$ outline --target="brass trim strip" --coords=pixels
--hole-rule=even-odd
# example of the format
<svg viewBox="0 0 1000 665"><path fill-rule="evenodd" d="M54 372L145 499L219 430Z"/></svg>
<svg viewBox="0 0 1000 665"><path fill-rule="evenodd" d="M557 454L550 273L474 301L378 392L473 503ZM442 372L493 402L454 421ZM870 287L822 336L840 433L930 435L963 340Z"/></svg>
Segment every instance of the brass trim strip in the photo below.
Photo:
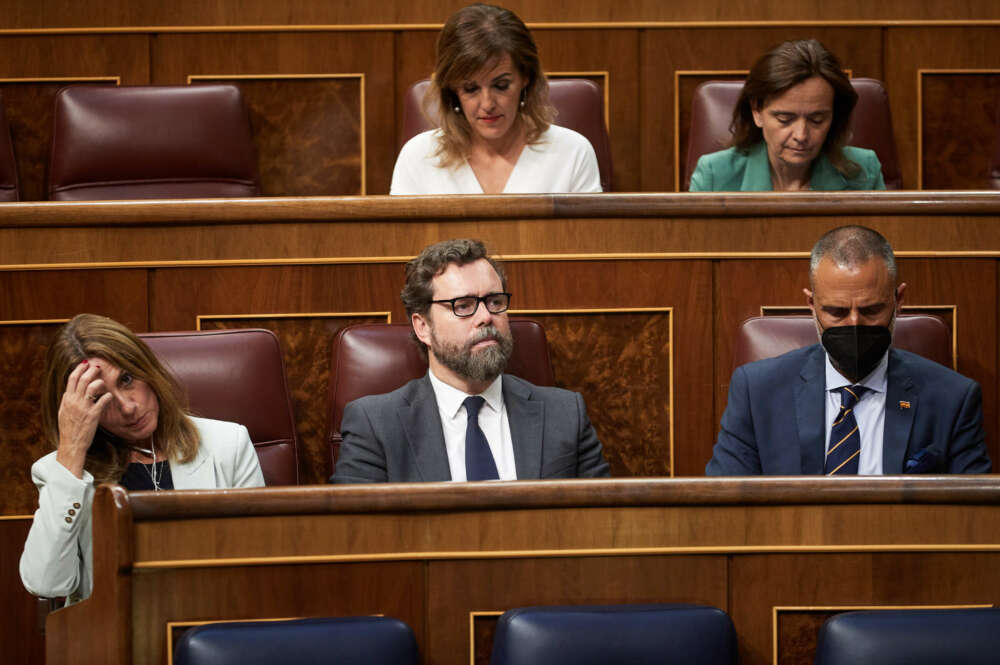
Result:
<svg viewBox="0 0 1000 665"><path fill-rule="evenodd" d="M650 555L801 553L963 552L1000 552L1000 543L985 544L937 544L857 545L713 546L693 546L626 548L589 548L471 551L419 551L353 554L272 556L135 561L132 568L138 571L273 565L369 562L421 560L558 558L611 557Z"/></svg>
<svg viewBox="0 0 1000 665"><path fill-rule="evenodd" d="M470 611L469 616L469 665L475 665L475 645L474 622L477 617L500 616L505 612L501 611Z"/></svg>
<svg viewBox="0 0 1000 665"><path fill-rule="evenodd" d="M209 80L271 80L312 79L359 79L359 109L360 113L359 126L360 187L360 196L367 195L366 186L367 181L366 174L367 169L366 154L366 79L364 73L321 73L317 74L227 74L211 75L203 74L187 76L187 84L191 84L196 81Z"/></svg>
<svg viewBox="0 0 1000 665"><path fill-rule="evenodd" d="M11 326L16 325L29 325L52 324L62 324L67 322L71 319L65 318L61 318L59 319L37 319L15 320L4 320L0 321L0 326L9 325Z"/></svg>
<svg viewBox="0 0 1000 665"><path fill-rule="evenodd" d="M265 319L292 319L296 318L307 319L337 318L372 317L385 317L385 323L391 323L391 311L374 311L372 312L312 312L290 313L249 313L196 315L196 331L202 331L202 321L216 320Z"/></svg>
<svg viewBox="0 0 1000 665"><path fill-rule="evenodd" d="M905 19L901 20L877 19L837 20L750 20L698 21L615 21L535 22L525 24L533 30L624 29L628 30L651 29L686 29L816 27L994 27L1000 26L1000 19ZM187 33L322 32L417 31L421 30L438 31L444 26L440 23L387 23L383 24L308 24L286 25L183 25L38 28L10 28L0 30L0 36L61 34L70 35L86 34Z"/></svg>
<svg viewBox="0 0 1000 665"><path fill-rule="evenodd" d="M772 606L772 665L779 665L778 654L778 611L798 611L802 612L819 611L838 611L892 610L909 609L967 609L992 608L992 604L929 605L928 605L856 605L834 606Z"/></svg>
<svg viewBox="0 0 1000 665"><path fill-rule="evenodd" d="M670 477L675 477L675 452L674 439L675 423L674 400L674 370L675 366L674 343L674 307L635 307L613 308L573 309L515 309L509 310L510 314L517 316L521 315L596 314L639 313L668 313L668 343L670 351L669 355L668 388L669 393L667 406L668 410L669 434L669 455Z"/></svg>
<svg viewBox="0 0 1000 665"><path fill-rule="evenodd" d="M0 515L0 521L30 520L33 520L33 515L29 514L25 515L18 515Z"/></svg>
<svg viewBox="0 0 1000 665"><path fill-rule="evenodd" d="M403 263L411 260L412 256L361 256L357 257L306 257L275 259L203 259L91 262L24 264L0 264L0 272L59 270L216 267L282 266ZM749 259L802 259L810 257L808 251L739 252L732 251L637 253L636 252L494 255L498 259L508 262L640 260ZM1000 259L1000 250L912 250L895 252L896 258L975 258Z"/></svg>
<svg viewBox="0 0 1000 665"><path fill-rule="evenodd" d="M117 76L105 76L83 77L68 76L50 77L0 78L0 83L53 83L66 82L70 83L85 82L101 82L112 83L121 86L121 75Z"/></svg>

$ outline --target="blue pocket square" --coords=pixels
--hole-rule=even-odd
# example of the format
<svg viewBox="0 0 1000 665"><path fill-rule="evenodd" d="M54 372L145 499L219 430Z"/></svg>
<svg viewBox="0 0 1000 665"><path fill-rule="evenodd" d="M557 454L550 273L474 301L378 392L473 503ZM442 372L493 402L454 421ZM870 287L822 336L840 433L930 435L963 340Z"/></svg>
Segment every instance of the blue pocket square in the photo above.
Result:
<svg viewBox="0 0 1000 665"><path fill-rule="evenodd" d="M909 474L926 473L936 468L939 461L939 454L928 448L923 448L918 451L911 457L905 461L904 468L904 473Z"/></svg>

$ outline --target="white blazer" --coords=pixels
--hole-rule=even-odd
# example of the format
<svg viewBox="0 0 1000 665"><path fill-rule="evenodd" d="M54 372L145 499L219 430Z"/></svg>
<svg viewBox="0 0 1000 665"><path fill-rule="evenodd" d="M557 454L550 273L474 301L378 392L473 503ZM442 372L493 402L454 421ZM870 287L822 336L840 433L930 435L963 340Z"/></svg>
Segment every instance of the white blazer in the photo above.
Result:
<svg viewBox="0 0 1000 665"><path fill-rule="evenodd" d="M39 505L26 541L20 562L20 574L25 588L32 594L45 597L65 596L67 605L88 598L92 589L92 546L91 509L95 490L93 476L85 470L79 479L57 461L55 450L36 461L31 468L32 479L39 491ZM208 489L264 486L264 481L257 457L245 427L235 423L192 417L200 437L199 451L191 462L183 464L171 461L170 468L175 489Z"/></svg>

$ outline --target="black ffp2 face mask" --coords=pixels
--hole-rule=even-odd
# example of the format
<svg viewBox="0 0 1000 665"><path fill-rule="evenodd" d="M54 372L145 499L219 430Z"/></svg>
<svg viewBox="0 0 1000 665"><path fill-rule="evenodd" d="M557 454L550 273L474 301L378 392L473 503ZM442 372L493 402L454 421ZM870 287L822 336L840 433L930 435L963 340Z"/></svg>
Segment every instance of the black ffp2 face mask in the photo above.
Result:
<svg viewBox="0 0 1000 665"><path fill-rule="evenodd" d="M853 382L857 382L873 371L891 344L892 334L888 326L848 325L826 328L821 335L822 345L829 355L835 368Z"/></svg>

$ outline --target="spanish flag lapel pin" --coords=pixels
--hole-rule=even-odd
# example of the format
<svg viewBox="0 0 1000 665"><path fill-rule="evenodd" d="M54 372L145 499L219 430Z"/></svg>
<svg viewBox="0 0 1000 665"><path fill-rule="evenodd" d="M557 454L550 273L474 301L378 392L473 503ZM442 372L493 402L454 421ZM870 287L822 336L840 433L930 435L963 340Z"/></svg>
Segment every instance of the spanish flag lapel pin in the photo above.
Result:
<svg viewBox="0 0 1000 665"><path fill-rule="evenodd" d="M908 401L899 401L899 408L902 409L910 409L912 404Z"/></svg>

